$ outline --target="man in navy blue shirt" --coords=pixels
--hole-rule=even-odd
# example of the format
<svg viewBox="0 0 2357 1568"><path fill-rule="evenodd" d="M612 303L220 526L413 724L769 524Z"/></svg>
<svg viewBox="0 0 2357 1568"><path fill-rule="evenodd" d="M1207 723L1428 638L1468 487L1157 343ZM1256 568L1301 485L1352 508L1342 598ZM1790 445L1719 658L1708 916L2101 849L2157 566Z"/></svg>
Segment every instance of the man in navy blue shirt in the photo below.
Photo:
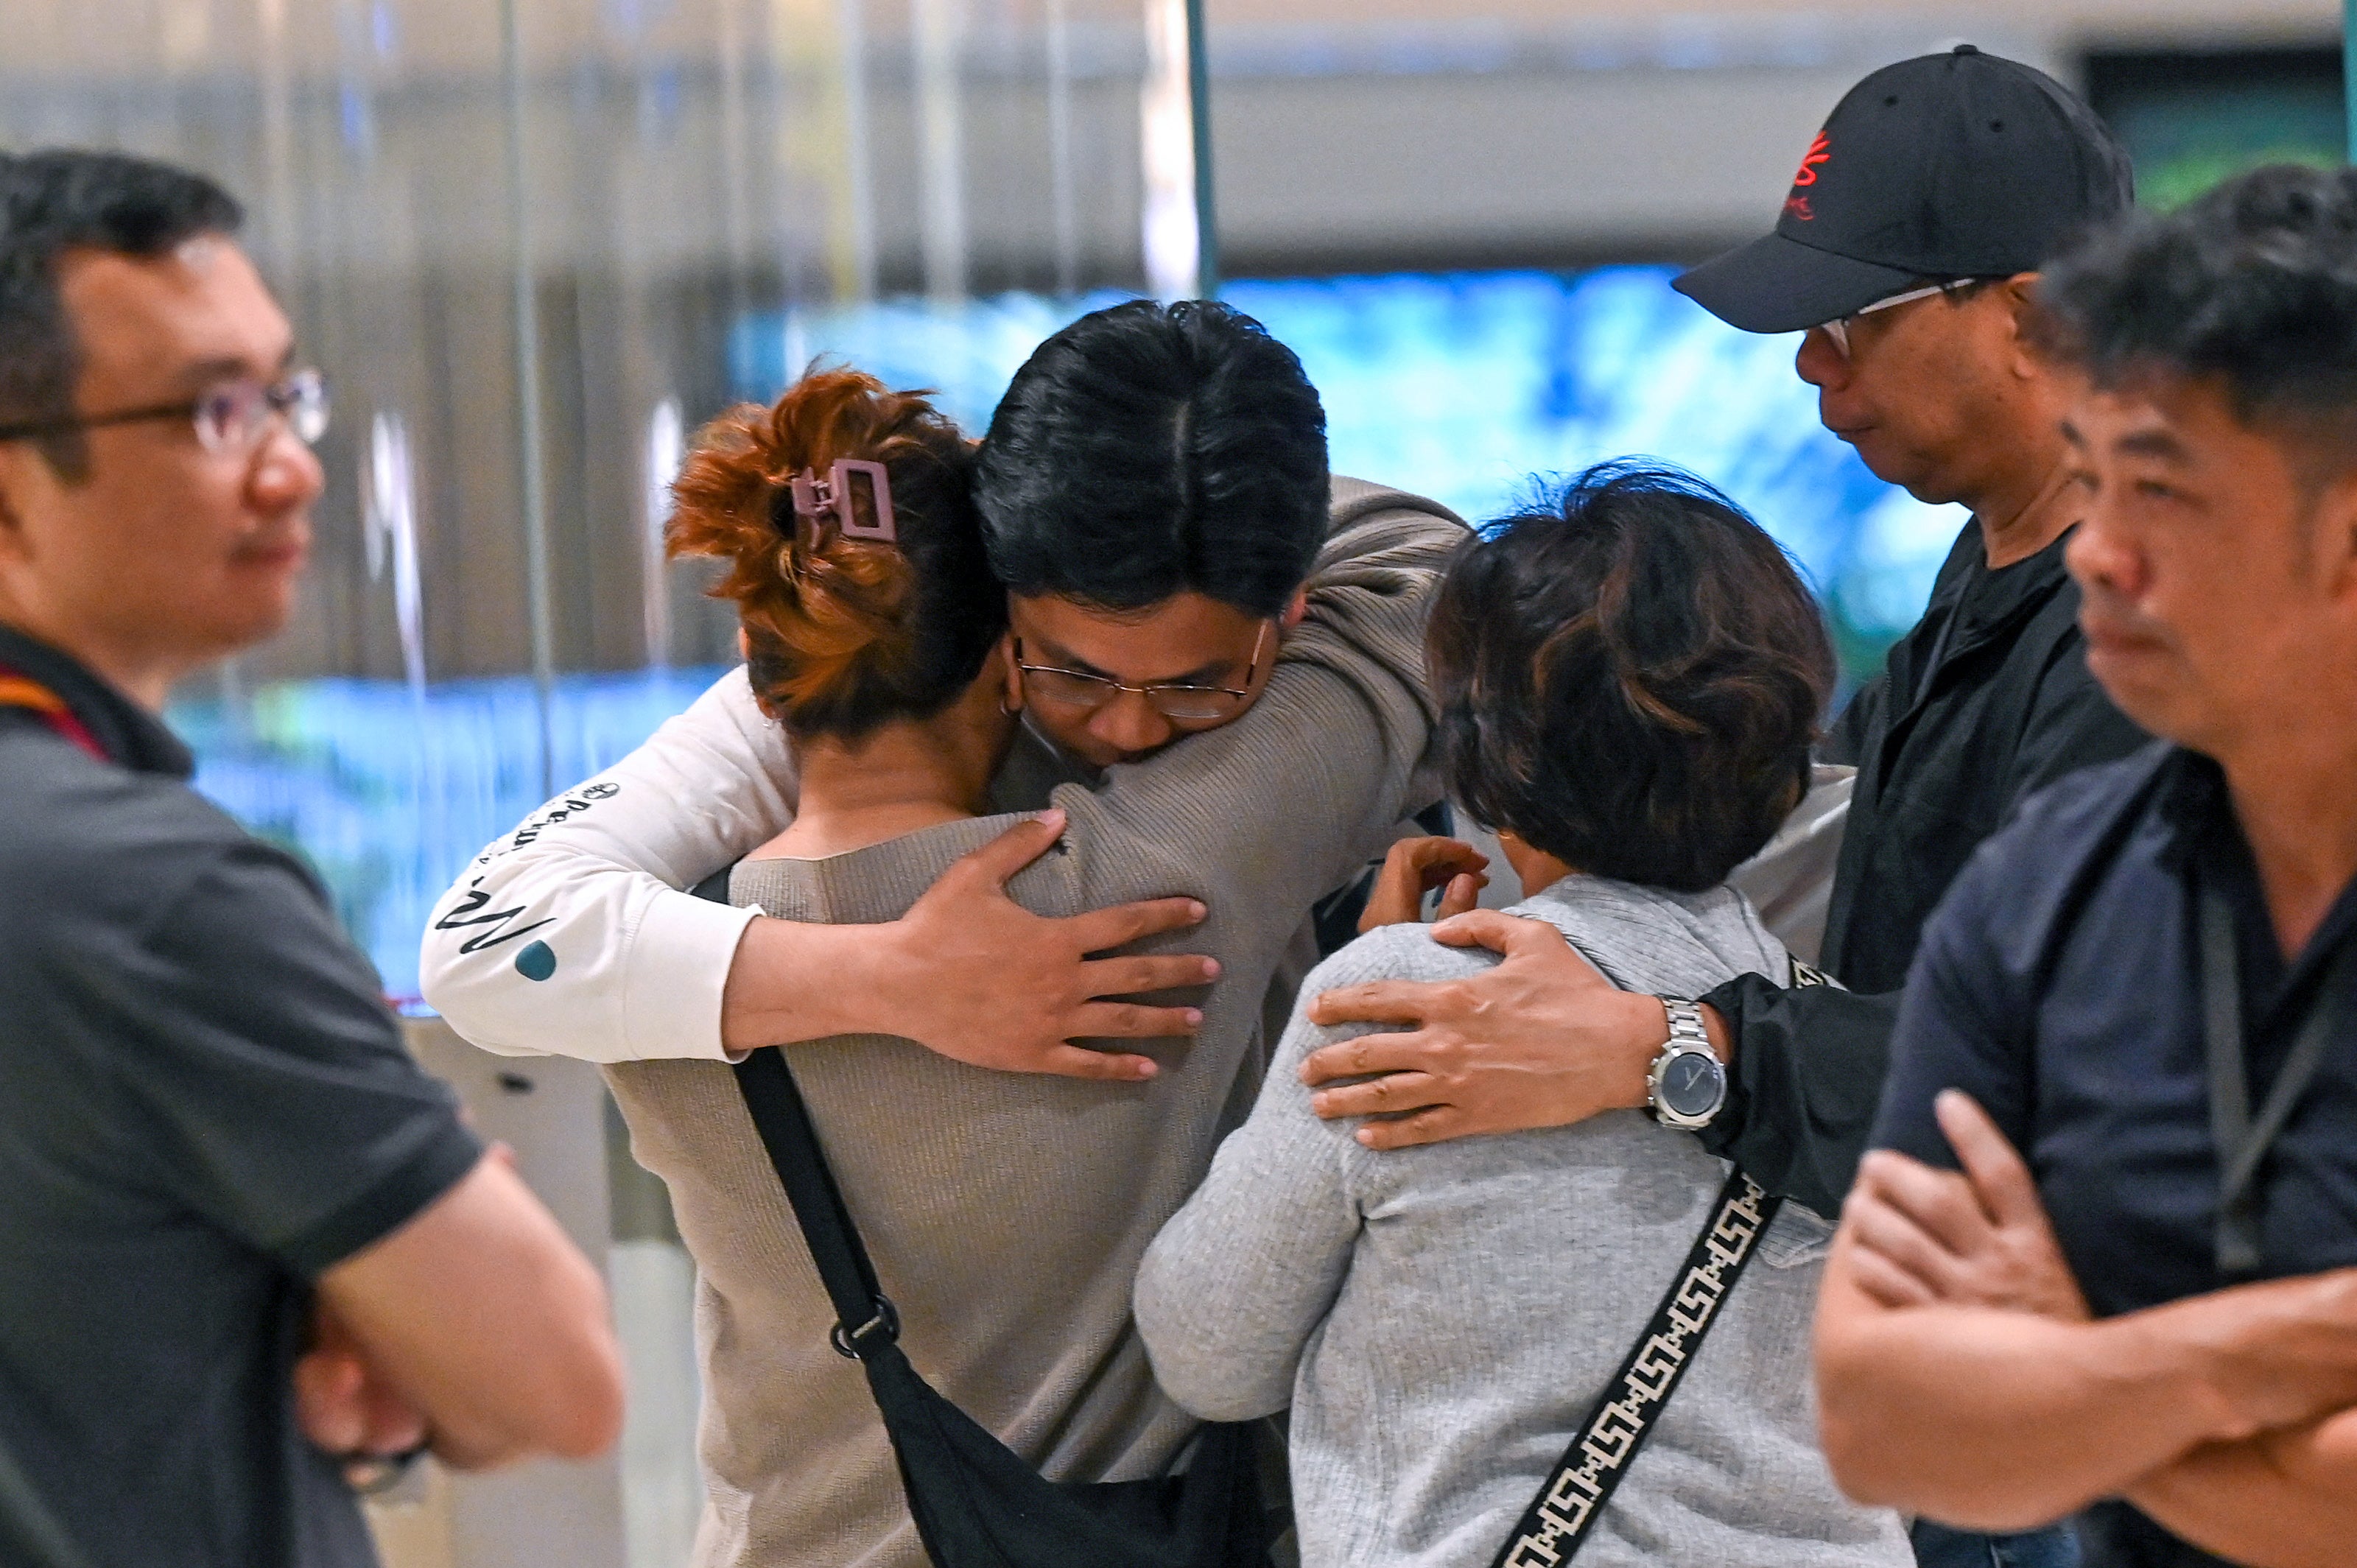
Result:
<svg viewBox="0 0 2357 1568"><path fill-rule="evenodd" d="M2050 273L2044 292L2051 347L2089 374L2068 426L2086 508L2068 552L2094 673L2122 709L2165 742L2048 789L1978 853L1932 920L1909 980L1875 1142L1846 1209L1818 1321L1820 1384L1828 1457L1852 1495L1978 1529L2017 1529L2083 1509L2082 1537L2099 1568L2357 1562L2357 174L2276 167L2234 181L2179 213L2122 223Z"/></svg>

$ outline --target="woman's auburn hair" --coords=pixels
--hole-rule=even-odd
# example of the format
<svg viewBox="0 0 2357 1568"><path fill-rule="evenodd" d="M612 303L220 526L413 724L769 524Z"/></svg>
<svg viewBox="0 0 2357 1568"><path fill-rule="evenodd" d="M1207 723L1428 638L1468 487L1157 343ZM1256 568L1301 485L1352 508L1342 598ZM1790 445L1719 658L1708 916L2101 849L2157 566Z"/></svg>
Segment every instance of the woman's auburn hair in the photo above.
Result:
<svg viewBox="0 0 2357 1568"><path fill-rule="evenodd" d="M668 555L717 557L727 568L708 593L734 604L746 634L752 686L763 710L792 730L856 736L890 718L931 716L973 681L1004 617L1003 594L989 579L970 496L972 446L922 392L894 392L866 371L829 368L808 372L769 407L745 403L722 413L700 432L672 488L675 507L665 533ZM848 538L834 526L797 517L790 481L806 470L823 481L835 461L880 461L890 486L899 543Z"/></svg>

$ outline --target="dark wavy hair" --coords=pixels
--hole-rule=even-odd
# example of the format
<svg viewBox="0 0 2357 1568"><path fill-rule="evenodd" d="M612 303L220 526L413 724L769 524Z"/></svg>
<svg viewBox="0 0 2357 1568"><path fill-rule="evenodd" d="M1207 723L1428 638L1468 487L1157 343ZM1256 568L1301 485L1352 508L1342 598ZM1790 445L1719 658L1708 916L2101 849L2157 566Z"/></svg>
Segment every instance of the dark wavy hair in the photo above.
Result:
<svg viewBox="0 0 2357 1568"><path fill-rule="evenodd" d="M1468 812L1586 873L1684 892L1708 889L1765 844L1806 789L1812 749L1835 668L1822 613L1802 577L1776 542L1722 494L1686 473L1632 460L1590 467L1537 509L1488 525L1454 555L1438 593L1426 636L1430 674L1440 714L1436 739L1453 796Z"/></svg>
<svg viewBox="0 0 2357 1568"><path fill-rule="evenodd" d="M1250 317L1213 301L1138 301L1091 313L1044 341L1017 372L995 413L977 458L975 494L996 575L1016 596L1052 595L1117 612L1146 609L1190 589L1258 618L1278 615L1306 579L1327 534L1329 480L1323 409L1297 357Z"/></svg>
<svg viewBox="0 0 2357 1568"><path fill-rule="evenodd" d="M2142 209L2102 231L2047 270L2040 284L2040 338L2050 350L2087 371L2107 389L2150 375L2217 381L2243 423L2309 426L2332 446L2335 467L2348 465L2352 415L2357 415L2357 171L2273 165L2230 180L2182 209L2163 214Z"/></svg>
<svg viewBox="0 0 2357 1568"><path fill-rule="evenodd" d="M970 496L971 445L922 392L892 391L872 375L846 369L813 369L767 408L748 403L721 415L701 432L673 488L676 506L665 533L670 554L719 557L729 568L710 591L736 604L747 637L750 684L764 711L793 732L857 739L887 721L931 717L969 689L1006 625L1006 595L990 575ZM842 458L883 462L890 488L899 544L859 540L802 522L794 512L789 481L805 468L823 478Z"/></svg>

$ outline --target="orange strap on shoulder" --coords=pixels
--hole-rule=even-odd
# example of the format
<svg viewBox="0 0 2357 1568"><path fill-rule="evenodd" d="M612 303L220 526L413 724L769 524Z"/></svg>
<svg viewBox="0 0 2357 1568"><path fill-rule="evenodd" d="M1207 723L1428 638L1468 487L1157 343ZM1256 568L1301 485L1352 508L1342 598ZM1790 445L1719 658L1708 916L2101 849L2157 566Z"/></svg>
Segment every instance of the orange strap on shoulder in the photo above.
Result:
<svg viewBox="0 0 2357 1568"><path fill-rule="evenodd" d="M0 674L0 706L17 706L48 714L67 712L65 702L48 688L27 678L12 674Z"/></svg>
<svg viewBox="0 0 2357 1568"><path fill-rule="evenodd" d="M23 708L41 714L49 727L100 761L112 761L107 753L62 698L48 687L5 666L0 666L0 706Z"/></svg>

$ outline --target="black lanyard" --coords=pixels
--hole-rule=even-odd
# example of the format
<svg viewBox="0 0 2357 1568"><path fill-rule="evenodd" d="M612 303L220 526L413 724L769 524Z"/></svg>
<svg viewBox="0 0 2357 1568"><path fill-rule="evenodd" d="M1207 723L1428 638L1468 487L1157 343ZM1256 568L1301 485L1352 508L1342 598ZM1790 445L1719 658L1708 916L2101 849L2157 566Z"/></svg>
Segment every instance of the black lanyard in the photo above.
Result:
<svg viewBox="0 0 2357 1568"><path fill-rule="evenodd" d="M2212 876L2204 875L2199 897L2205 1036L2212 1129L2222 1170L2215 1245L2217 1266L2229 1281L2251 1279L2260 1272L2258 1170L2323 1060L2332 1032L2336 983L2347 977L2357 941L2347 942L2319 984L2255 1122L2251 1112L2243 1026L2239 946L2233 910Z"/></svg>

